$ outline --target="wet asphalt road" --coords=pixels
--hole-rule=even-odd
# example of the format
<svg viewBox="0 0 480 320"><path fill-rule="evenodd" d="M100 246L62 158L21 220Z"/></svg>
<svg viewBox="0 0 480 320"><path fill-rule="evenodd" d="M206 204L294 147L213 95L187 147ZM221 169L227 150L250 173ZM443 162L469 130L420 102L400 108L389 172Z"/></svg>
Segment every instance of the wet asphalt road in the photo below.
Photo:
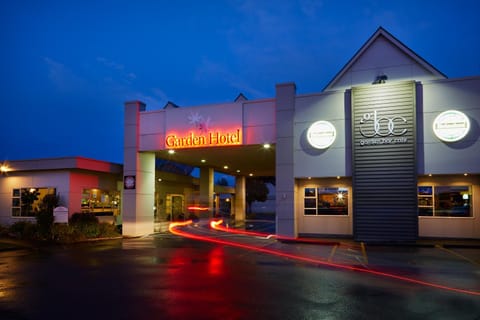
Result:
<svg viewBox="0 0 480 320"><path fill-rule="evenodd" d="M0 319L423 319L480 319L480 296L454 292L351 271L346 271L233 247L197 241L165 233L142 238L118 240L0 252ZM247 240L257 245L297 254L323 256L327 259L372 267L432 282L480 291L480 266L477 259L480 249L458 249L454 253L435 248L402 248L378 247L368 248L366 256L355 248L297 244L286 244L271 240L251 238Z"/></svg>

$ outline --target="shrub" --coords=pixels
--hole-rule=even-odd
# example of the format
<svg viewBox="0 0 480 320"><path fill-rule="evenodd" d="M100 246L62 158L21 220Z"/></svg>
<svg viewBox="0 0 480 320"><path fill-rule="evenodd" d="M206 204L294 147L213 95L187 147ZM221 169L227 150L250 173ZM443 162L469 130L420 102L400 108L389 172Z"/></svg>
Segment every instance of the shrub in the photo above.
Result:
<svg viewBox="0 0 480 320"><path fill-rule="evenodd" d="M8 235L9 231L9 228L3 225L0 225L0 236L4 236Z"/></svg>
<svg viewBox="0 0 480 320"><path fill-rule="evenodd" d="M92 238L96 237L100 234L100 230L98 218L92 213L76 213L72 215L70 221L70 225L79 232L83 234L87 238Z"/></svg>
<svg viewBox="0 0 480 320"><path fill-rule="evenodd" d="M114 225L116 224L104 223L100 223L99 226L99 237L113 237L120 236L119 232L118 231L117 226Z"/></svg>
<svg viewBox="0 0 480 320"><path fill-rule="evenodd" d="M18 221L13 224L9 227L9 231L16 237L23 239L35 239L37 235L37 225L29 221Z"/></svg>
<svg viewBox="0 0 480 320"><path fill-rule="evenodd" d="M75 228L69 225L65 224L54 224L51 229L52 235L53 240L64 243L70 243L85 240L86 238L82 233Z"/></svg>
<svg viewBox="0 0 480 320"><path fill-rule="evenodd" d="M54 222L54 218L53 211L45 210L43 210L36 213L36 219L38 230L39 236L44 239L46 238L50 238L51 236L51 230Z"/></svg>

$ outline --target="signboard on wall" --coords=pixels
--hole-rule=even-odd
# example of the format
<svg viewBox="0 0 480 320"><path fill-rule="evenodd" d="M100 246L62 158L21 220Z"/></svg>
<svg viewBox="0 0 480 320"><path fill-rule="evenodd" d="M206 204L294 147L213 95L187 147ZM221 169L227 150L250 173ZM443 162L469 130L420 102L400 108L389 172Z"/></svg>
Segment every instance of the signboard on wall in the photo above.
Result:
<svg viewBox="0 0 480 320"><path fill-rule="evenodd" d="M335 140L336 136L336 130L332 123L325 121L321 120L316 122L311 125L307 131L307 139L310 145L318 149L325 149L331 146Z"/></svg>
<svg viewBox="0 0 480 320"><path fill-rule="evenodd" d="M455 110L447 110L447 111L440 113L435 119L433 123L433 130L436 136L441 140L447 142L454 142L462 140L468 133L470 129L470 122L468 117L463 113L459 111Z"/></svg>
<svg viewBox="0 0 480 320"><path fill-rule="evenodd" d="M418 237L416 146L415 93L415 83L411 81L388 84L379 84L352 88L352 164L354 208L353 212L355 238L360 241L413 241Z"/></svg>
<svg viewBox="0 0 480 320"><path fill-rule="evenodd" d="M179 108L167 110L166 117L166 131L164 144L166 149L196 148L222 146L231 146L243 144L242 128L243 124L243 112L242 105L234 103L228 104L205 106L201 108Z"/></svg>
<svg viewBox="0 0 480 320"><path fill-rule="evenodd" d="M131 190L136 188L136 177L132 175L128 175L130 176L124 176L124 189L129 190L129 189Z"/></svg>

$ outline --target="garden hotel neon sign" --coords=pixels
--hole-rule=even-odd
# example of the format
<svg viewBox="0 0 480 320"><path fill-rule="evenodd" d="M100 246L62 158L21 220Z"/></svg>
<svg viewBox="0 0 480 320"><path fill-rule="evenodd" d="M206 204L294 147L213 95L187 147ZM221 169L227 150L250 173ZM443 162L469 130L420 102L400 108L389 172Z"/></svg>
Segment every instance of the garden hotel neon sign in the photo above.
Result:
<svg viewBox="0 0 480 320"><path fill-rule="evenodd" d="M178 134L172 133L167 135L165 141L166 148L175 149L187 148L210 147L220 146L241 145L242 143L242 133L241 129L235 129L230 131L211 130L205 133L198 134L192 131L184 134Z"/></svg>

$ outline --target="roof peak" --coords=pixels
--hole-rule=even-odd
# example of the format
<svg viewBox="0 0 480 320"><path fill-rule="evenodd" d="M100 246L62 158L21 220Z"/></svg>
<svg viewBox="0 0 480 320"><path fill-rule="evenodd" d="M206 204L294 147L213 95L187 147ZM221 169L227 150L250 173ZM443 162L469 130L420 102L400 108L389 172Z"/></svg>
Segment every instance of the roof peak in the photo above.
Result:
<svg viewBox="0 0 480 320"><path fill-rule="evenodd" d="M345 65L326 86L322 91L333 89L342 77L358 63L360 58L367 52L368 52L376 41L382 37L386 39L387 42L400 51L403 55L408 57L434 77L441 78L447 78L445 75L424 59L395 37L382 26L379 26L376 30ZM378 69L382 69L379 66Z"/></svg>

